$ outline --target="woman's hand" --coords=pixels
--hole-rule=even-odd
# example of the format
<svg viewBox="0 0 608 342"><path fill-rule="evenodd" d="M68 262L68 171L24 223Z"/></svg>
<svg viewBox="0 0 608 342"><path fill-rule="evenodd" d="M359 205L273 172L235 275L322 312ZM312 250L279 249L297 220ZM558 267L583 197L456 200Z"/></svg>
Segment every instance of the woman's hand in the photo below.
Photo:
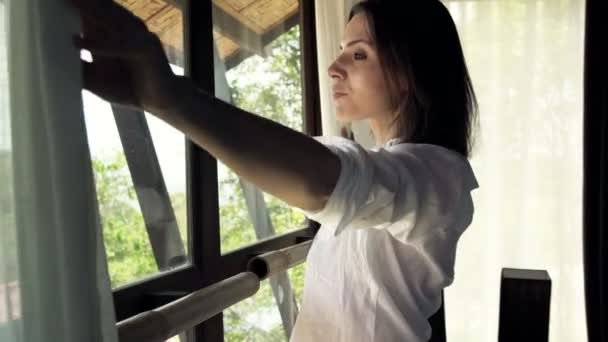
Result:
<svg viewBox="0 0 608 342"><path fill-rule="evenodd" d="M83 23L82 37L76 38L74 43L79 47L91 51L94 61L90 63L84 63L84 78L85 88L114 103L142 108L154 114L186 135L191 140L228 166L240 176L256 185L262 190L279 198L291 205L307 210L319 210L324 207L340 175L340 160L328 149L310 137L262 117L244 111L200 90L186 78L173 76L159 39L148 31L144 23L125 9L108 0L68 0L80 13Z"/></svg>
<svg viewBox="0 0 608 342"><path fill-rule="evenodd" d="M84 87L107 101L156 113L164 111L175 105L176 77L172 72L160 41L156 35L149 31L143 21L121 6L112 1L86 0L67 0L80 14L82 21L82 33L74 38L75 47L91 51L93 62L83 62Z"/></svg>

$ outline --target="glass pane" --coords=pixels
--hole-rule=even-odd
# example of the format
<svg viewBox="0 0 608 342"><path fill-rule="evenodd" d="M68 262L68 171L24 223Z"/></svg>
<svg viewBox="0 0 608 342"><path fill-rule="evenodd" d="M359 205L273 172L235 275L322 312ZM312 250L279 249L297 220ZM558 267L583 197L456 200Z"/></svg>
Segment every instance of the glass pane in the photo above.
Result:
<svg viewBox="0 0 608 342"><path fill-rule="evenodd" d="M217 2L213 14L215 51L215 85L217 97L255 114L260 115L300 131L303 126L300 54L300 29L298 25L298 0L255 3L248 6L233 1ZM222 164L218 162L218 176L220 216L221 252L225 253L258 240L299 228L304 225L305 218L302 213L290 208L281 201L267 194L262 194L254 187L239 180L238 176Z"/></svg>
<svg viewBox="0 0 608 342"><path fill-rule="evenodd" d="M289 340L290 334L296 319L298 311L301 306L305 267L304 263L288 270L287 276L282 275L263 281L257 294L240 302L224 311L224 341L229 342L239 342L243 341L260 342L266 342L273 341L280 342Z"/></svg>
<svg viewBox="0 0 608 342"><path fill-rule="evenodd" d="M187 263L188 243L186 201L186 184L185 139L184 135L150 114L145 113L149 137L144 126L131 126L123 129L131 144L126 155L110 104L84 90L83 95L87 131L95 175L98 199L111 280L114 287ZM181 10L168 3L159 0L137 1L118 0L118 2L146 21L147 26L160 37L175 73L183 76L183 42ZM154 188L135 187L133 179L150 179L160 167L161 176ZM148 233L161 224L162 240L157 233L151 240ZM159 217L145 217L158 212L157 206L168 209ZM162 190L166 186L166 195Z"/></svg>
<svg viewBox="0 0 608 342"><path fill-rule="evenodd" d="M171 338L165 341L166 342L187 342L186 334L185 333L182 335L178 335L174 336Z"/></svg>
<svg viewBox="0 0 608 342"><path fill-rule="evenodd" d="M474 221L459 243L454 284L445 290L447 341L495 341L498 331L500 278L501 268L508 267L547 270L552 281L549 341L586 341L583 280L582 239L582 204L583 50L585 1L581 0L533 1L445 1L457 25L480 106L480 131L471 161L481 186L473 192L476 207Z"/></svg>

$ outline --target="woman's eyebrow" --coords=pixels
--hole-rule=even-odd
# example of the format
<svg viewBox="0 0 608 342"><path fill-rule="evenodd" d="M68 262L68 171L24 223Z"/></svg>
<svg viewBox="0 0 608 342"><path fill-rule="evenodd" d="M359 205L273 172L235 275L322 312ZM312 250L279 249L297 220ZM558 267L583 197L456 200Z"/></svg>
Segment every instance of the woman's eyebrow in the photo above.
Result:
<svg viewBox="0 0 608 342"><path fill-rule="evenodd" d="M340 50L345 49L343 48L348 47L355 44L360 43L364 43L371 46L373 43L365 39L361 38L362 39L356 39L351 41L347 43L345 47L343 47L341 43L340 48Z"/></svg>

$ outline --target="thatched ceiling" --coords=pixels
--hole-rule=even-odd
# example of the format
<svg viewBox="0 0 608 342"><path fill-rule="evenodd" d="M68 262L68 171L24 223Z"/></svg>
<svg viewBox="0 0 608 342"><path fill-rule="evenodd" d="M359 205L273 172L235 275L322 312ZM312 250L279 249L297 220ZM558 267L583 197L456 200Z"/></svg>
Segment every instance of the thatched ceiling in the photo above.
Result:
<svg viewBox="0 0 608 342"><path fill-rule="evenodd" d="M298 0L213 0L214 37L221 57L229 66L234 65L244 58L253 54L264 55L264 46L298 22ZM144 20L152 31L157 33L166 46L173 63L179 63L183 58L183 22L182 13L179 7L180 0L114 0L128 9Z"/></svg>

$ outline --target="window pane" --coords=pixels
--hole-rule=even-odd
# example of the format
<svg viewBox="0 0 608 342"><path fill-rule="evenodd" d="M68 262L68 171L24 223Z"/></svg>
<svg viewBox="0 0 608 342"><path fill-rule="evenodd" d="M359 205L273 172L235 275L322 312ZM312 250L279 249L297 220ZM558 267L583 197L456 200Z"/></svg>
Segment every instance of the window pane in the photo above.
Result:
<svg viewBox="0 0 608 342"><path fill-rule="evenodd" d="M298 25L298 0L285 1L255 2L247 6L236 1L217 2L214 7L213 18L214 25L216 96L239 107L278 122L301 132L303 125L300 53L300 29ZM238 176L222 164L218 162L218 176L220 215L221 252L225 253L261 239L303 227L305 216L300 212L290 208L281 201L267 194L261 194L256 188L239 180Z"/></svg>
<svg viewBox="0 0 608 342"><path fill-rule="evenodd" d="M552 279L550 341L586 341L583 280L582 239L582 169L584 0L532 1L491 1L445 1L457 25L480 106L480 132L471 162L481 187L473 192L476 207L474 221L459 242L454 284L445 290L447 341L495 341L498 331L500 275L502 267L546 269Z"/></svg>
<svg viewBox="0 0 608 342"><path fill-rule="evenodd" d="M187 245L185 137L181 133L150 114L145 113L145 122L134 120L136 115L129 113L117 113L125 141L121 140L111 105L85 90L83 96L87 131L95 175L98 199L111 280L114 287L187 263ZM183 74L183 42L181 10L166 2L158 0L139 1L119 0L118 2L146 21L147 26L160 37L175 73ZM129 124L124 124L123 119L128 119ZM128 147L126 155L123 145ZM152 186L144 186L152 182Z"/></svg>
<svg viewBox="0 0 608 342"><path fill-rule="evenodd" d="M188 342L187 339L185 332L184 334L177 335L165 341L166 342Z"/></svg>
<svg viewBox="0 0 608 342"><path fill-rule="evenodd" d="M263 281L259 290L255 295L240 302L224 311L224 341L229 342L239 342L243 341L260 342L267 342L272 341L281 342L289 340L290 334L298 312L301 306L305 267L304 263L288 270L287 275L279 275L267 280Z"/></svg>

